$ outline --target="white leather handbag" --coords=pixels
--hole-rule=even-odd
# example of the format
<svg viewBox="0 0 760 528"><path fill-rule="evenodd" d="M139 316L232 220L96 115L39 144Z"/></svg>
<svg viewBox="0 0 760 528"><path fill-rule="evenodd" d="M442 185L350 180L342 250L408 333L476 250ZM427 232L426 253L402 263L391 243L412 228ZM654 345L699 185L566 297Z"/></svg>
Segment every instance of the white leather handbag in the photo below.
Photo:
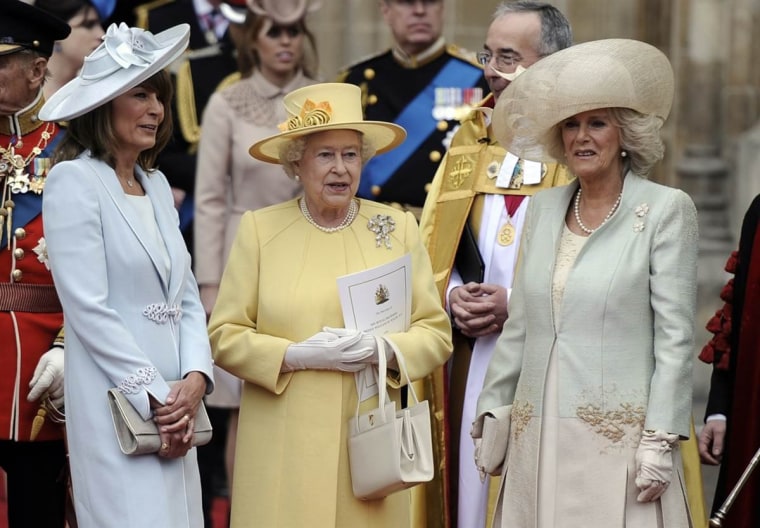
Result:
<svg viewBox="0 0 760 528"><path fill-rule="evenodd" d="M434 466L429 405L427 401L419 401L409 379L404 360L396 346L382 338L376 336L379 358L378 365L379 407L360 415L358 402L356 416L350 419L348 425L348 450L353 492L356 497L364 500L381 499L392 493L433 479ZM390 400L386 386L387 362L385 352L386 343L393 348L403 381L406 378L413 404L398 410L395 402Z"/></svg>

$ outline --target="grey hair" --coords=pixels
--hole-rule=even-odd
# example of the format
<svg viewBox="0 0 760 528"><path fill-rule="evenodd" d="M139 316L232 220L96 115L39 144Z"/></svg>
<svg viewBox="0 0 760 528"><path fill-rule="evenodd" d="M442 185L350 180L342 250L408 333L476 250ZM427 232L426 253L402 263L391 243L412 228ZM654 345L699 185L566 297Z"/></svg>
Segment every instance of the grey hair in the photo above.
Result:
<svg viewBox="0 0 760 528"><path fill-rule="evenodd" d="M289 178L295 179L295 164L301 160L306 149L308 137L312 134L295 138L281 145L278 153L280 162L285 172ZM363 167L376 153L376 148L370 138L366 137L363 133L356 131L359 135L361 139L360 155Z"/></svg>
<svg viewBox="0 0 760 528"><path fill-rule="evenodd" d="M664 158L665 147L660 134L664 121L660 118L652 114L643 114L635 110L627 108L608 108L611 122L619 129L621 149L627 153L624 162L625 169L643 177L647 177L654 165ZM546 149L553 158L562 163L567 164L562 137L562 126L566 120L562 120L550 130L546 143Z"/></svg>
<svg viewBox="0 0 760 528"><path fill-rule="evenodd" d="M531 1L522 1L512 2L502 1L497 7L491 20L495 20L510 13L537 13L541 21L541 40L536 51L542 57L546 56L572 45L572 31L568 20L557 8L547 3Z"/></svg>

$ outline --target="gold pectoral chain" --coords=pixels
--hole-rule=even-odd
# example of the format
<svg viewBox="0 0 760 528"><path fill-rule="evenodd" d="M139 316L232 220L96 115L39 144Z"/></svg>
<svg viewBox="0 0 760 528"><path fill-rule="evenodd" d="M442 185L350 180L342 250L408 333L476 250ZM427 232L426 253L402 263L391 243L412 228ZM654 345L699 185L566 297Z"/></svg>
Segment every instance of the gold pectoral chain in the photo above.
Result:
<svg viewBox="0 0 760 528"><path fill-rule="evenodd" d="M27 166L46 148L54 126L54 123L47 123L45 130L41 133L40 138L35 146L25 158L16 153L16 148L21 148L21 141L9 144L7 148L0 147L0 179L5 179L4 186L8 187L11 193L25 193L30 190L37 194L41 194L44 187L44 181L48 166L48 159L40 160L42 166L36 168L30 178Z"/></svg>

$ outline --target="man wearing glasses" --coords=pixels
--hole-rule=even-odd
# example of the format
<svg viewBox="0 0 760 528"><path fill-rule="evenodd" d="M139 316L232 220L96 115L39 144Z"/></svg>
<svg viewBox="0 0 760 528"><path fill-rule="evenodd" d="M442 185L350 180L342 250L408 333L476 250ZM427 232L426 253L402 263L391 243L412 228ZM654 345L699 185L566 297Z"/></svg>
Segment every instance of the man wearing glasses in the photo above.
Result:
<svg viewBox="0 0 760 528"><path fill-rule="evenodd" d="M568 20L556 8L546 3L520 1L513 3L504 2L496 8L482 51L477 55L491 92L485 101L465 118L435 176L424 207L420 225L424 242L430 254L439 293L452 318L455 348L448 369L449 380L444 395L444 369L432 375L433 395L430 399L438 416L442 410L450 434L444 473L449 489L449 525L461 528L484 528L486 524L489 481L481 479L475 466L471 428L486 369L508 313L508 303L528 201L539 190L570 182L565 167L519 159L494 142L490 125L491 108L512 79L542 57L571 45L572 35Z"/></svg>
<svg viewBox="0 0 760 528"><path fill-rule="evenodd" d="M444 7L443 0L380 0L381 12L392 33L395 43L392 49L350 67L340 75L339 81L355 84L362 88L365 119L396 122L407 130L408 136L403 145L391 152L373 158L363 170L358 195L365 198L396 204L415 213L418 218L426 195L426 190L447 147L451 132L458 119L482 99L486 85L474 56L466 54L455 46L446 44L442 36Z"/></svg>

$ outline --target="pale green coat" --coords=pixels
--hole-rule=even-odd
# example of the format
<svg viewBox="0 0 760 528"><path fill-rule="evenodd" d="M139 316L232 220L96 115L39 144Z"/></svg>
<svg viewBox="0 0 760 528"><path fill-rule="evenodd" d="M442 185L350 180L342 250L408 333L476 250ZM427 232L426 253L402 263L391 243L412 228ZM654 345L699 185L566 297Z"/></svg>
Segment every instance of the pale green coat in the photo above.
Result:
<svg viewBox="0 0 760 528"><path fill-rule="evenodd" d="M336 277L374 267L411 252L413 277L412 325L407 333L387 335L404 354L411 379L420 379L447 360L451 350L449 319L439 303L427 254L420 242L417 225L411 214L361 199L359 213L348 229L327 234L310 225L300 212L296 200L243 215L221 284L219 296L209 326L216 364L244 380L232 492L232 527L239 528L254 526L286 528L319 527L409 527L409 491L399 492L382 501L358 501L352 495L348 462L346 424L356 410L356 389L353 374L330 371L305 371L283 374L279 373L287 345L309 338L325 326L343 327ZM375 234L366 227L370 217L379 214L392 216L396 223L391 249L375 245ZM395 400L399 391L391 390Z"/></svg>
<svg viewBox="0 0 760 528"><path fill-rule="evenodd" d="M502 405L513 404L506 478L501 526L535 527L537 473L544 389L550 353L557 354L559 410L558 514L568 526L608 527L657 526L655 504L639 507L636 501L633 457L643 429L661 430L688 438L691 418L693 336L696 295L697 220L694 204L684 192L659 185L629 173L625 178L621 204L612 218L589 237L576 259L566 281L560 314L553 314L551 289L554 263L566 213L579 183L539 192L530 204L523 239L523 257L510 303L510 315L497 344L478 404L478 415ZM678 471L669 490L662 499L663 517L668 528L688 526L682 485Z"/></svg>

